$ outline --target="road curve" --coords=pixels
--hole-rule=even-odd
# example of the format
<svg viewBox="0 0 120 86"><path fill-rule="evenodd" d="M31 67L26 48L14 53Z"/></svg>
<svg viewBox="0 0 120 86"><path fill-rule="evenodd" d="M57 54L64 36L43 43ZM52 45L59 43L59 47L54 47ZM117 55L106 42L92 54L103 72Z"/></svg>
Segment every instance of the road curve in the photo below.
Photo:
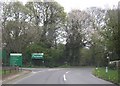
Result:
<svg viewBox="0 0 120 86"><path fill-rule="evenodd" d="M30 76L24 76L26 77L16 80L15 80L11 82L8 83L17 84L112 84L112 83L98 78L94 76L90 73L92 73L92 68L31 68L28 70L32 70L32 73L28 75Z"/></svg>

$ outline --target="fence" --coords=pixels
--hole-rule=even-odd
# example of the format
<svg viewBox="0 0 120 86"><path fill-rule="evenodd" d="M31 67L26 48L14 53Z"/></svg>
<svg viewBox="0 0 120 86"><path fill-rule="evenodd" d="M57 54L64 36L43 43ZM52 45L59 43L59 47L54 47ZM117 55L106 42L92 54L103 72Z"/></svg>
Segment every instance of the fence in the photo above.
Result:
<svg viewBox="0 0 120 86"><path fill-rule="evenodd" d="M12 74L18 73L21 69L18 67L2 67L2 78L4 78Z"/></svg>

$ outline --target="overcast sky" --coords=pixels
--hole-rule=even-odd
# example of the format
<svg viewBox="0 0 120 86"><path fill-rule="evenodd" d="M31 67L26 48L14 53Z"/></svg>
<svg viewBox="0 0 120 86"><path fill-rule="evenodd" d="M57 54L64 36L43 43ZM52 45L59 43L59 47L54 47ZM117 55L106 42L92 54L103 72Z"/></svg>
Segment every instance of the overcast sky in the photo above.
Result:
<svg viewBox="0 0 120 86"><path fill-rule="evenodd" d="M81 10L85 9L89 7L96 7L107 8L111 8L114 6L112 5L117 5L119 0L54 0L56 1L63 6L66 12L68 12L72 9L81 9ZM28 1L34 1L32 0L18 0L21 1L24 3ZM16 0L0 0L1 1L18 1Z"/></svg>
<svg viewBox="0 0 120 86"><path fill-rule="evenodd" d="M97 7L106 8L110 8L114 6L112 5L117 5L118 3L118 1L120 1L120 0L58 0L54 0L56 1L62 5L65 9L65 11L69 12L71 9L81 9L81 10L85 9L89 7Z"/></svg>

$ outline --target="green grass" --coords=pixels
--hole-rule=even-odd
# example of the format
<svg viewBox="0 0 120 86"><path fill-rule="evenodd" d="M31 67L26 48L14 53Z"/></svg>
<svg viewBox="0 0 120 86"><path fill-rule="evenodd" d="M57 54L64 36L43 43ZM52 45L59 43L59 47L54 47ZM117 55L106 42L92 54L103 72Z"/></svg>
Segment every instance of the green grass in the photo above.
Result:
<svg viewBox="0 0 120 86"><path fill-rule="evenodd" d="M2 75L9 74L10 74L10 71L7 70L6 72L2 70ZM11 71L11 73L12 73L12 72Z"/></svg>
<svg viewBox="0 0 120 86"><path fill-rule="evenodd" d="M4 74L4 71L2 70L0 70L0 75ZM6 74L10 73L8 72L10 71L6 71Z"/></svg>
<svg viewBox="0 0 120 86"><path fill-rule="evenodd" d="M95 69L93 72L94 75L105 80L110 81L116 84L118 84L118 71L116 70L108 69L108 72L106 74L105 68L97 68L99 69Z"/></svg>
<svg viewBox="0 0 120 86"><path fill-rule="evenodd" d="M9 74L16 73L16 71L13 71L9 72L11 71L6 71L6 72L2 70L0 70L0 75L4 75Z"/></svg>

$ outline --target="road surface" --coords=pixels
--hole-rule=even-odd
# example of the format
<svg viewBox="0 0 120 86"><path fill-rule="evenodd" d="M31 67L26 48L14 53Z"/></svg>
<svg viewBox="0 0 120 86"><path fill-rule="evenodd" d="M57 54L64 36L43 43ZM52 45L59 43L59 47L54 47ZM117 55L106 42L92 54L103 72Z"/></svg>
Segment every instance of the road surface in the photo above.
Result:
<svg viewBox="0 0 120 86"><path fill-rule="evenodd" d="M16 84L113 84L109 82L98 78L91 74L92 72L92 68L29 68L28 69L33 71L28 75L20 79L16 80L15 80L9 83Z"/></svg>

